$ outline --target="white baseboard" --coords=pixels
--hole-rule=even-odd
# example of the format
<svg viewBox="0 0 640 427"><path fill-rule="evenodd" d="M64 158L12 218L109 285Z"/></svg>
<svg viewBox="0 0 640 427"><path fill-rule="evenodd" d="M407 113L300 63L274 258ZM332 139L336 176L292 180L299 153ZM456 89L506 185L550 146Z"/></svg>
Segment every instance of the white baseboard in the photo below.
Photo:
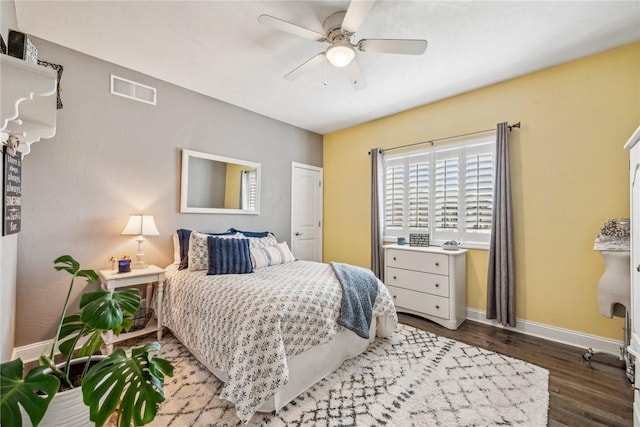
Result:
<svg viewBox="0 0 640 427"><path fill-rule="evenodd" d="M467 319L490 325L511 330L529 335L538 337L584 349L592 348L596 352L604 352L613 354L620 357L623 342L615 340L571 330L517 318L516 327L505 327L496 322L495 320L486 318L486 311L471 308L467 307Z"/></svg>
<svg viewBox="0 0 640 427"><path fill-rule="evenodd" d="M17 358L21 358L25 363L35 361L37 361L42 354L48 354L54 341L52 340L47 340L26 345L14 348L11 361ZM75 349L79 348L87 341L88 337L81 337ZM56 350L55 355L61 354L58 348Z"/></svg>
<svg viewBox="0 0 640 427"><path fill-rule="evenodd" d="M54 341L50 340L34 343L14 348L13 353L12 360L17 358L21 358L25 363L34 361L38 360L41 355L49 352L53 342Z"/></svg>

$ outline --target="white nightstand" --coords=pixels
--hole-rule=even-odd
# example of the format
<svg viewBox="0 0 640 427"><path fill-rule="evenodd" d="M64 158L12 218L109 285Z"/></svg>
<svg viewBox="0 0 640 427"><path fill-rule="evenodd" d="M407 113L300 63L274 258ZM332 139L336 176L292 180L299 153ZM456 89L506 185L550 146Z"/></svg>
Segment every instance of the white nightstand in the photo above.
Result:
<svg viewBox="0 0 640 427"><path fill-rule="evenodd" d="M125 333L116 336L111 332L106 333L104 339L108 355L113 351L113 344L117 342L157 331L157 338L159 342L162 337L162 307L163 289L165 270L154 265L149 265L145 268L141 269L133 269L129 272L125 273L121 273L111 270L99 270L102 288L109 291L124 287L128 287L136 285L147 284L146 295L146 307L149 308L151 303L151 292L155 284L156 292L156 304L155 311L156 319L151 319L145 328L137 331Z"/></svg>

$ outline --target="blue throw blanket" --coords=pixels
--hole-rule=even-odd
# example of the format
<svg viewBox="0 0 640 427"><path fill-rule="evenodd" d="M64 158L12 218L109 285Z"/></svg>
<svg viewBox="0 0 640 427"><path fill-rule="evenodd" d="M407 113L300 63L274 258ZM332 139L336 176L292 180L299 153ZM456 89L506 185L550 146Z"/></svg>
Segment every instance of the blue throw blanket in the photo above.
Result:
<svg viewBox="0 0 640 427"><path fill-rule="evenodd" d="M340 315L338 319L338 324L354 332L362 338L369 339L369 331L372 318L373 308L378 292L378 280L371 270L347 264L331 262L334 271L342 286L343 294Z"/></svg>

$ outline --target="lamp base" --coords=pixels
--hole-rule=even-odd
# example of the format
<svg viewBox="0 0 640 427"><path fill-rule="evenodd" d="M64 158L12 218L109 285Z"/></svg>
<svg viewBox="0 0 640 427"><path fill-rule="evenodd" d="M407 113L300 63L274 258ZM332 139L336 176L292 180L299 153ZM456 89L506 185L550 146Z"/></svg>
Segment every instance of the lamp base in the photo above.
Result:
<svg viewBox="0 0 640 427"><path fill-rule="evenodd" d="M143 269L148 267L148 264L147 264L142 261L131 262L131 268L134 269Z"/></svg>
<svg viewBox="0 0 640 427"><path fill-rule="evenodd" d="M148 266L144 261L144 252L142 248L142 245L145 240L143 236L141 235L136 238L138 245L138 249L136 255L136 261L131 263L131 268L134 269L142 269L147 267Z"/></svg>

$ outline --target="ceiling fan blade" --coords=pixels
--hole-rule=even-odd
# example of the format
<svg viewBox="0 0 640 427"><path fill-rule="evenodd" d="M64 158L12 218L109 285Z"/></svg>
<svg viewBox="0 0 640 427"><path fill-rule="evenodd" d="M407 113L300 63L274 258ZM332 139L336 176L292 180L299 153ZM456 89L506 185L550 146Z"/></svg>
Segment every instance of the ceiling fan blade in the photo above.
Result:
<svg viewBox="0 0 640 427"><path fill-rule="evenodd" d="M326 53L322 52L313 57L290 72L283 77L284 79L292 81L296 79L300 76L324 60L325 54Z"/></svg>
<svg viewBox="0 0 640 427"><path fill-rule="evenodd" d="M408 39L372 39L368 40L364 39L358 42L358 50L365 52L386 53L415 55L422 55L426 50L428 43L426 40Z"/></svg>
<svg viewBox="0 0 640 427"><path fill-rule="evenodd" d="M375 0L352 0L346 14L342 24L342 29L352 34L356 33L363 22L367 14Z"/></svg>
<svg viewBox="0 0 640 427"><path fill-rule="evenodd" d="M352 87L356 90L360 90L366 88L366 81L360 69L356 59L354 59L351 63L347 68L347 69Z"/></svg>
<svg viewBox="0 0 640 427"><path fill-rule="evenodd" d="M269 15L263 14L258 17L258 22L264 25L305 38L320 41L326 41L325 35L320 33L280 19Z"/></svg>

